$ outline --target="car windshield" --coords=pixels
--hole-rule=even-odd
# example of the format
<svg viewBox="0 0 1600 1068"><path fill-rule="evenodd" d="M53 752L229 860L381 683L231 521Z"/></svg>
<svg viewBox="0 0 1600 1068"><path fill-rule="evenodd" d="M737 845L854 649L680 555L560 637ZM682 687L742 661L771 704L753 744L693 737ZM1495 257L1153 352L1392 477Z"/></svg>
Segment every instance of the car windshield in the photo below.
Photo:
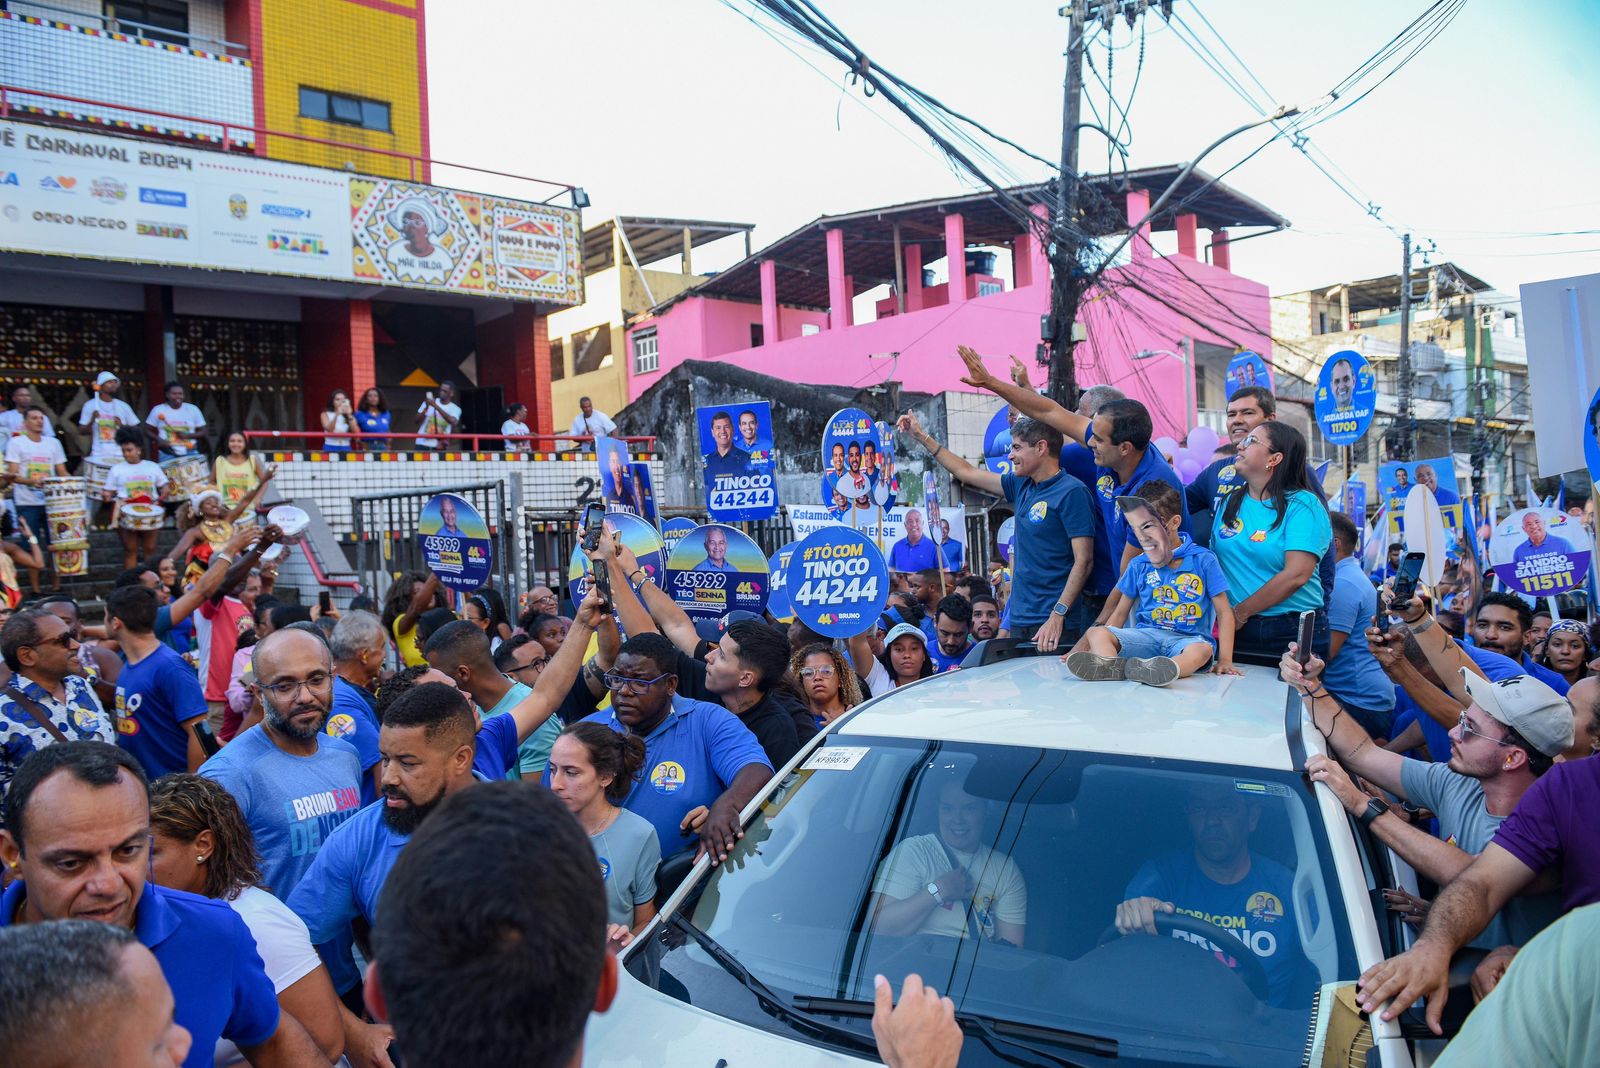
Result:
<svg viewBox="0 0 1600 1068"><path fill-rule="evenodd" d="M1037 748L834 735L763 805L728 862L704 879L680 916L697 930L665 923L628 957L629 972L662 992L731 1019L847 1050L850 1030L867 1038L874 977L915 974L953 998L970 1032L963 1064L1007 1063L1006 1035L1025 1032L1029 1047L1080 1064L1112 1055L1142 1063L1273 1065L1299 1062L1318 992L1358 974L1325 838L1311 795L1295 774Z"/></svg>

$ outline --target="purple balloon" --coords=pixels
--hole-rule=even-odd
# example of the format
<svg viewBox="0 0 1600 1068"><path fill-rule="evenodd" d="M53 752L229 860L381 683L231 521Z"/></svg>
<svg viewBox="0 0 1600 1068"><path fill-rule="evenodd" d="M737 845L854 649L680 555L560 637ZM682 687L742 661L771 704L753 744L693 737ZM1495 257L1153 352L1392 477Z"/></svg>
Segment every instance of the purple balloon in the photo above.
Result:
<svg viewBox="0 0 1600 1068"><path fill-rule="evenodd" d="M1191 430L1187 436L1187 446L1194 455L1208 459L1213 454L1220 443L1221 439L1217 432L1209 426L1198 426Z"/></svg>
<svg viewBox="0 0 1600 1068"><path fill-rule="evenodd" d="M1191 483L1203 469L1205 465L1191 456L1182 458L1176 468L1176 472L1185 484Z"/></svg>

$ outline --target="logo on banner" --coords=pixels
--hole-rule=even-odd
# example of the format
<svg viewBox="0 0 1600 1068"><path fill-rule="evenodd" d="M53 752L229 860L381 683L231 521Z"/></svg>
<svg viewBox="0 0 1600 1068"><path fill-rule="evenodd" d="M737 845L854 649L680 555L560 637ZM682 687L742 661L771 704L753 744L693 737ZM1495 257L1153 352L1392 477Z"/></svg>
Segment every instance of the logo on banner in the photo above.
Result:
<svg viewBox="0 0 1600 1068"><path fill-rule="evenodd" d="M20 186L19 177L16 172L0 171L0 185Z"/></svg>
<svg viewBox="0 0 1600 1068"><path fill-rule="evenodd" d="M47 190L68 193L72 192L77 183L77 178L69 176L46 176L40 180L40 187Z"/></svg>
<svg viewBox="0 0 1600 1068"><path fill-rule="evenodd" d="M127 196L127 186L122 182L113 178L106 177L95 179L91 184L91 194L95 199L108 203L122 202Z"/></svg>
<svg viewBox="0 0 1600 1068"><path fill-rule="evenodd" d="M267 237L267 246L269 250L300 255L326 256L329 251L321 238L275 233L269 233Z"/></svg>
<svg viewBox="0 0 1600 1068"><path fill-rule="evenodd" d="M137 232L140 236L144 236L180 240L189 240L189 229L187 225L158 222L139 221L136 225Z"/></svg>
<svg viewBox="0 0 1600 1068"><path fill-rule="evenodd" d="M295 206L272 204L268 203L261 206L260 213L264 215L295 219L310 219L312 212L308 209Z"/></svg>
<svg viewBox="0 0 1600 1068"><path fill-rule="evenodd" d="M187 194L181 191L147 187L140 187L140 202L148 204L175 207L187 207Z"/></svg>
<svg viewBox="0 0 1600 1068"><path fill-rule="evenodd" d="M234 219L243 220L248 216L248 201L242 194L234 194L229 197L228 202L229 213Z"/></svg>

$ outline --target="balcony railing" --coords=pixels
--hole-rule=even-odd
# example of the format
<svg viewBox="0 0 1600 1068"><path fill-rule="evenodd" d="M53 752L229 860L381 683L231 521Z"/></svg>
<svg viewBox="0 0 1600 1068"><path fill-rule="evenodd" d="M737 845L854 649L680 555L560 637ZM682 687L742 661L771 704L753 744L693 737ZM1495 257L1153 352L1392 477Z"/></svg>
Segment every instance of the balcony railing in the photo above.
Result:
<svg viewBox="0 0 1600 1068"><path fill-rule="evenodd" d="M121 17L110 16L33 0L10 0L6 7L11 14L95 29L106 35L121 35L132 39L177 44L197 51L225 53L236 58L249 58L249 50L245 45L189 32L156 26Z"/></svg>

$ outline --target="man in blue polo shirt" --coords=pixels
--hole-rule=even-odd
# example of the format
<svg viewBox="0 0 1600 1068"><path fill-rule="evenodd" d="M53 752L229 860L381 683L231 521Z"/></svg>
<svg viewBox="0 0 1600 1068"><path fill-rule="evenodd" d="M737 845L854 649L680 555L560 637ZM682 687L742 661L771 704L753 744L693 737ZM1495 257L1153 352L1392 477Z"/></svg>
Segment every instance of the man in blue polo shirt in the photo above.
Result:
<svg viewBox="0 0 1600 1068"><path fill-rule="evenodd" d="M193 1035L186 1068L212 1065L217 1039L230 1038L255 1066L326 1064L328 1059L294 1017L282 1013L249 929L229 904L148 883L150 826L148 779L129 753L99 741L52 745L31 755L19 768L6 797L6 828L0 832L0 860L19 877L0 896L0 926L68 919L89 920L128 928L155 956L174 995L176 1021Z"/></svg>
<svg viewBox="0 0 1600 1068"><path fill-rule="evenodd" d="M899 420L899 428L932 452L933 459L964 484L1007 499L1015 507L1014 579L1006 610L1010 636L1034 641L1042 653L1076 643L1089 620L1082 597L1094 565L1094 524L1087 487L1060 468L1061 432L1029 416L1019 417L1011 427L1010 473L1002 475L982 469L957 456L927 435L909 412Z"/></svg>
<svg viewBox="0 0 1600 1068"><path fill-rule="evenodd" d="M773 769L755 736L725 707L677 696L676 650L671 641L659 633L640 633L624 641L612 671L605 676L612 695L612 708L585 718L642 738L647 746L643 774L622 805L654 825L665 857L689 846L690 815L703 806L709 810L699 828L700 847L721 864L743 833L739 818L744 807L770 779Z"/></svg>
<svg viewBox="0 0 1600 1068"><path fill-rule="evenodd" d="M891 571L914 572L931 569L937 570L939 565L938 549L932 539L926 536L922 513L914 507L906 512L904 522L904 536L891 546L888 561Z"/></svg>
<svg viewBox="0 0 1600 1068"><path fill-rule="evenodd" d="M361 769L360 797L362 806L368 805L377 800L378 730L372 686L377 682L385 661L388 646L387 635L378 617L368 612L349 611L339 619L328 638L334 673L332 703L323 733L348 741L356 749Z"/></svg>
<svg viewBox="0 0 1600 1068"><path fill-rule="evenodd" d="M156 638L154 631L157 609L155 594L140 584L113 590L106 600L107 636L118 642L126 661L117 679L116 700L119 745L134 754L148 773L155 776L195 770L206 759L192 728L207 716L207 704L195 672L180 655Z"/></svg>
<svg viewBox="0 0 1600 1068"><path fill-rule="evenodd" d="M732 415L726 411L718 411L713 416L710 429L716 446L714 450L704 455L704 477L707 485L714 486L718 477L738 477L749 473L750 454L734 445L734 430Z"/></svg>

